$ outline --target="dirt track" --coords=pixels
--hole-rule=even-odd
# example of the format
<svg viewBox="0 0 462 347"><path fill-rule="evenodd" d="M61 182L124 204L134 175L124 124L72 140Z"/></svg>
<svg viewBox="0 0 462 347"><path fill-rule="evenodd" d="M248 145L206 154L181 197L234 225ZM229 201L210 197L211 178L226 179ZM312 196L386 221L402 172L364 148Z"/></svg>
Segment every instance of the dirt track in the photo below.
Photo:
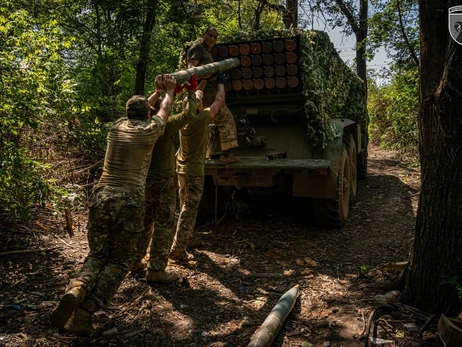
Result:
<svg viewBox="0 0 462 347"><path fill-rule="evenodd" d="M13 346L121 345L130 346L245 346L284 292L296 284L300 284L300 297L275 341L273 346L362 346L359 338L373 306L373 296L384 291L370 287L369 283L397 278L398 273L383 272L380 265L407 260L412 240L419 185L419 171L402 168L392 154L371 145L369 161L369 178L359 182L357 196L352 204L348 223L343 229L325 229L311 224L309 214L303 204L273 199L263 199L234 203L234 208L241 208L238 217L226 215L216 227L210 222L197 227L195 255L198 261L185 267L172 265L170 269L182 275L182 283L151 286L129 275L123 283L109 308L96 314L96 322L105 335L91 339L62 334L48 324L50 312L62 293L67 281L78 269L87 253L85 228L86 210L74 214L75 234L71 239L63 230L63 224L52 216L52 211L27 225L20 226L12 233L0 232L0 252L27 249L40 251L0 257L0 302L19 304L21 309L0 308L0 345ZM416 346L420 338L391 322L382 324L390 332L379 337L393 341L395 346ZM412 312L407 319L418 324L419 312Z"/></svg>

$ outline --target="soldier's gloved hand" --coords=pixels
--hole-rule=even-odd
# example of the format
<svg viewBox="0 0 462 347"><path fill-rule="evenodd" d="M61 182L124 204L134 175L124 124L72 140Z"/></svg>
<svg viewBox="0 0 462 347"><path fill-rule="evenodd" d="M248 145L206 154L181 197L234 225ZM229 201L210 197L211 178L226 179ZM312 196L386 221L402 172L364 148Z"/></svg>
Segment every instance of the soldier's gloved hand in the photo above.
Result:
<svg viewBox="0 0 462 347"><path fill-rule="evenodd" d="M225 79L224 75L222 71L218 71L217 74L217 84L223 84L225 83Z"/></svg>
<svg viewBox="0 0 462 347"><path fill-rule="evenodd" d="M196 91L198 83L197 75L193 74L190 79L189 81L189 85L185 88L189 91Z"/></svg>

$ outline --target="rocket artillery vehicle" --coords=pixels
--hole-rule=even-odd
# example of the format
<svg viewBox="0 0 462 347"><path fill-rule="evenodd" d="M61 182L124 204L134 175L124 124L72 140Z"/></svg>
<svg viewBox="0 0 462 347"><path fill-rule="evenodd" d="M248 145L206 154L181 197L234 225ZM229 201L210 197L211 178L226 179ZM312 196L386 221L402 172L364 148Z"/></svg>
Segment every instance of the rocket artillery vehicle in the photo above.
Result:
<svg viewBox="0 0 462 347"><path fill-rule="evenodd" d="M220 143L217 129L211 123L205 168L205 185L202 206L215 206L216 190L244 190L264 194L284 191L295 197L309 198L317 222L334 227L341 227L347 222L350 201L356 194L357 178L365 178L367 171L367 133L368 119L364 84L352 70L344 63L335 50L326 33L317 31L295 30L268 33L264 35L252 33L244 37L240 34L213 47L212 54L217 62L233 58L239 59L240 65L225 72L226 104L235 116L239 135L239 146L230 153L240 161L226 165L219 164Z"/></svg>

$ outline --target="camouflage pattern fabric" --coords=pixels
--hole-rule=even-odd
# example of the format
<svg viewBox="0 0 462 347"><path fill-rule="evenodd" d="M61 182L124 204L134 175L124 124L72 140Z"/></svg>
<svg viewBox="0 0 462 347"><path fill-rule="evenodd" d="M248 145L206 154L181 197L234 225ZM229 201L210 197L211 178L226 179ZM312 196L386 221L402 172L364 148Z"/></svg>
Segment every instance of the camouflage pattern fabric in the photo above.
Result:
<svg viewBox="0 0 462 347"><path fill-rule="evenodd" d="M84 283L84 288L88 294L81 306L92 313L101 307L107 306L131 267L135 257L143 222L143 201L138 194L127 191L123 188L107 187L100 187L94 192L89 214L89 220L87 226L90 251L78 275L71 283Z"/></svg>
<svg viewBox="0 0 462 347"><path fill-rule="evenodd" d="M178 174L179 193L180 203L180 213L177 225L175 239L173 244L172 251L185 251L190 241L192 240L195 226L198 208L202 195L204 187L204 176L194 176L182 174Z"/></svg>
<svg viewBox="0 0 462 347"><path fill-rule="evenodd" d="M233 115L226 105L217 112L217 113L212 119L212 121L218 128L220 136L221 147L222 151L226 151L238 146L238 142L237 131L235 120ZM216 95L216 91L214 92L205 93L203 99L203 104L205 108L209 107L215 100Z"/></svg>
<svg viewBox="0 0 462 347"><path fill-rule="evenodd" d="M148 268L157 271L164 271L167 266L170 252L175 232L174 220L175 216L176 196L176 189L173 175L172 177L161 179L148 179L146 183L145 200L145 208L144 227L141 233L135 263L144 258L150 242L151 242L150 255L148 264Z"/></svg>

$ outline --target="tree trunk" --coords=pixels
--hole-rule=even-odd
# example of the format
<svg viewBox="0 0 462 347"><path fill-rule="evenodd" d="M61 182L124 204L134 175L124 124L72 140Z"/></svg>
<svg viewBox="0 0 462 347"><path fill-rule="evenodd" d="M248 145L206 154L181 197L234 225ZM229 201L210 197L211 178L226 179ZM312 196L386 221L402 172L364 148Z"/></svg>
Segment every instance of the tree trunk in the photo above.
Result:
<svg viewBox="0 0 462 347"><path fill-rule="evenodd" d="M356 55L357 73L360 78L364 81L364 86L367 99L367 82L366 59L366 42L368 31L368 0L361 0L360 3L359 17L359 21L358 30L356 34L357 43L359 46Z"/></svg>
<svg viewBox="0 0 462 347"><path fill-rule="evenodd" d="M366 41L368 33L368 0L359 0L359 13L357 18L354 14L350 9L350 8L344 0L335 0L336 3L340 10L347 19L347 22L350 26L356 37L356 43L357 47L356 54L357 75L364 81L364 86L367 98L367 85L366 52Z"/></svg>
<svg viewBox="0 0 462 347"><path fill-rule="evenodd" d="M291 27L293 28L297 28L298 26L298 0L286 0L286 7L287 15L286 15L284 20L285 28L288 29Z"/></svg>
<svg viewBox="0 0 462 347"><path fill-rule="evenodd" d="M254 11L255 17L253 28L253 30L259 30L260 28L260 24L261 14L267 2L266 0L259 0L258 3L257 7Z"/></svg>
<svg viewBox="0 0 462 347"><path fill-rule="evenodd" d="M146 16L144 25L143 32L140 43L140 49L138 61L136 67L136 72L135 89L134 93L138 95L144 95L144 90L149 52L151 36L155 21L155 16L156 0L147 0L146 7Z"/></svg>
<svg viewBox="0 0 462 347"><path fill-rule="evenodd" d="M407 277L402 299L405 303L429 312L451 315L460 313L461 303L457 296L456 284L462 285L462 209L460 205L462 201L462 142L459 137L462 132L462 118L460 114L462 107L462 47L452 40L448 31L448 8L458 4L454 1L420 0L420 35L421 39L420 52L420 107L418 121L420 140L421 176L421 191L417 213L414 246L411 258L411 266Z"/></svg>

